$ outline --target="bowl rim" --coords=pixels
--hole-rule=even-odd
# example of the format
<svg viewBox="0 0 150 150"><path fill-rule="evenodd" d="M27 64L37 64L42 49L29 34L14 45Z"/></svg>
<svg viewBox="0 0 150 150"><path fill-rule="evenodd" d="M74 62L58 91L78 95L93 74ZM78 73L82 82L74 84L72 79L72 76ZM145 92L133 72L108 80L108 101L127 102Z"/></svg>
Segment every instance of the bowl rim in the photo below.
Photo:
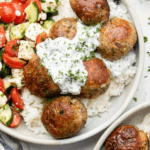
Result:
<svg viewBox="0 0 150 150"><path fill-rule="evenodd" d="M113 131L117 128L116 127L120 125L125 119L129 117L133 114L142 110L148 107L150 107L150 102L145 102L147 103L140 104L137 106L131 109L124 114L115 121L104 133L100 138L95 146L93 150L100 150L102 147L107 138L112 132Z"/></svg>
<svg viewBox="0 0 150 150"><path fill-rule="evenodd" d="M134 84L131 91L129 93L123 105L116 113L116 114L103 124L88 132L68 139L57 140L53 139L36 139L33 137L31 137L19 134L20 133L14 133L16 132L12 130L2 124L0 124L0 130L11 136L23 141L36 144L47 145L58 145L69 144L74 143L79 141L84 140L91 137L107 128L107 127L115 121L124 111L128 105L134 95L135 92L137 88L141 78L144 62L144 54L145 56L144 49L144 45L143 36L139 21L134 10L129 1L130 0L121 0L126 6L133 19L137 32L138 36L139 48L139 58L138 69L135 78Z"/></svg>

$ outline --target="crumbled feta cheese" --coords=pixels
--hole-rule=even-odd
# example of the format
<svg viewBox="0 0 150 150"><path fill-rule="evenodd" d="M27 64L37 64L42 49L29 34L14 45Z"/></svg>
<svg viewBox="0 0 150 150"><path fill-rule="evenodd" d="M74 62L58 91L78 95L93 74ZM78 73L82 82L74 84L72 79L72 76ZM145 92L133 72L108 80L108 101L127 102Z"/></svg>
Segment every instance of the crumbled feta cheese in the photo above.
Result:
<svg viewBox="0 0 150 150"><path fill-rule="evenodd" d="M46 20L47 18L47 14L43 12L42 11L39 15L38 21L39 20Z"/></svg>
<svg viewBox="0 0 150 150"><path fill-rule="evenodd" d="M19 77L23 77L23 69L13 69L12 67L11 71L12 73L12 77L15 78Z"/></svg>
<svg viewBox="0 0 150 150"><path fill-rule="evenodd" d="M30 41L28 41L20 40L19 52L18 53L18 58L21 58L27 60L31 59L31 57L35 54L34 50L35 46L35 43Z"/></svg>
<svg viewBox="0 0 150 150"><path fill-rule="evenodd" d="M0 91L0 107L4 106L5 105L7 101L7 97Z"/></svg>
<svg viewBox="0 0 150 150"><path fill-rule="evenodd" d="M43 12L41 14L41 20L46 20L47 18L47 14Z"/></svg>
<svg viewBox="0 0 150 150"><path fill-rule="evenodd" d="M5 89L9 88L11 85L9 81L10 77L7 77L3 79Z"/></svg>
<svg viewBox="0 0 150 150"><path fill-rule="evenodd" d="M9 77L7 77L3 79L4 84L5 88L6 89L11 86L15 86L19 89L25 85L24 82L24 77L19 77L15 78L11 77L13 78Z"/></svg>
<svg viewBox="0 0 150 150"><path fill-rule="evenodd" d="M8 30L6 30L6 33L5 33L7 41L10 41L10 31Z"/></svg>
<svg viewBox="0 0 150 150"><path fill-rule="evenodd" d="M2 62L0 62L0 72L2 68Z"/></svg>
<svg viewBox="0 0 150 150"><path fill-rule="evenodd" d="M25 36L29 39L33 41L37 41L36 40L37 35L43 32L44 32L44 28L38 23L33 23L31 24L30 24L25 34Z"/></svg>
<svg viewBox="0 0 150 150"><path fill-rule="evenodd" d="M15 13L16 16L21 16L21 12L18 10L16 10Z"/></svg>
<svg viewBox="0 0 150 150"><path fill-rule="evenodd" d="M16 77L18 78L13 78L9 80L9 81L12 86L15 86L16 84L17 88L20 88L24 86L25 85L24 82L24 77Z"/></svg>
<svg viewBox="0 0 150 150"><path fill-rule="evenodd" d="M41 3L42 7L42 11L43 10L46 12L52 12L57 9L57 4L55 0L47 0L43 3Z"/></svg>

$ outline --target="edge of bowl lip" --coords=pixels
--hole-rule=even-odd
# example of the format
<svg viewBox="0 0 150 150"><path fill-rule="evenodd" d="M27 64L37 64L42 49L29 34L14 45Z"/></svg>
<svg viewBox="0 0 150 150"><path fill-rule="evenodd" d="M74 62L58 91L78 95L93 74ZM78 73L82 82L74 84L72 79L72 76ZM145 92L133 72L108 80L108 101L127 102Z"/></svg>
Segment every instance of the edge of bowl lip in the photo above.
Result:
<svg viewBox="0 0 150 150"><path fill-rule="evenodd" d="M126 118L131 116L132 114L142 110L145 108L150 107L150 102L146 102L146 103L141 104L131 109L124 114L115 121L104 133L98 141L93 150L100 150L105 142L107 138L112 132L113 130L114 132L114 129L122 123Z"/></svg>
<svg viewBox="0 0 150 150"><path fill-rule="evenodd" d="M32 137L22 135L18 133L16 133L7 127L1 124L0 125L0 130L11 136L23 141L36 144L47 145L58 145L69 144L74 143L79 141L84 140L93 136L99 132L103 131L106 128L118 118L124 111L128 105L134 95L135 92L138 86L142 73L144 62L144 46L143 37L141 29L140 24L137 17L135 12L134 11L132 6L130 5L129 0L122 0L122 1L127 7L132 17L135 24L135 26L137 30L139 45L139 61L138 68L134 83L132 90L129 94L124 104L117 112L114 116L102 125L86 133L84 133L81 135L77 136L67 139L58 140L52 139L46 139L48 140L42 139L44 140L39 139L35 139Z"/></svg>

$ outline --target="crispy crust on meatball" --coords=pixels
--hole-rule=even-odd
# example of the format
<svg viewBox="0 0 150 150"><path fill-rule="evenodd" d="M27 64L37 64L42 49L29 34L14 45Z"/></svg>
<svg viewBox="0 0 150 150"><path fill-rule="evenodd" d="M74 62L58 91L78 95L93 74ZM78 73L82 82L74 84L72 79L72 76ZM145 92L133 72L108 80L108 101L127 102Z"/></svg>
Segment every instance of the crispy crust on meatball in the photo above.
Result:
<svg viewBox="0 0 150 150"><path fill-rule="evenodd" d="M40 95L42 97L51 97L60 95L61 90L60 89L59 87L52 79L48 74L47 70L44 66L40 64L40 58L36 55L34 55L30 60L28 64L24 67L24 72L23 72L25 79L25 85L29 90L32 94L36 95ZM79 96L79 97L88 98L93 98L104 93L108 89L110 82L111 74L109 70L106 66L103 61L98 58L94 58L94 56L92 59L88 61L84 61L83 63L88 73L88 78L85 85L82 87L81 88L81 93Z"/></svg>
<svg viewBox="0 0 150 150"><path fill-rule="evenodd" d="M100 31L100 36L99 38L100 44L98 48L98 52L100 53L102 57L107 59L111 61L114 61L121 58L121 57L125 55L133 48L137 41L137 35L136 30L133 25L129 22L125 20L118 18L114 18L103 24L103 25Z"/></svg>
<svg viewBox="0 0 150 150"><path fill-rule="evenodd" d="M53 40L58 37L64 37L69 39L72 40L75 36L77 32L77 28L76 30L77 24L77 20L73 18L64 18L58 21L54 24L53 25L50 30L49 35L49 37L53 39Z"/></svg>
<svg viewBox="0 0 150 150"><path fill-rule="evenodd" d="M84 24L89 25L95 25L101 22L107 22L105 21L109 20L109 15L110 11L109 6L107 2L107 0L70 0L70 3L72 8L78 17L82 20Z"/></svg>
<svg viewBox="0 0 150 150"><path fill-rule="evenodd" d="M57 98L56 98L52 101L46 104L45 105L43 108L43 114L42 112L41 120L47 131L56 139L68 138L75 135L76 134L83 128L86 122L87 118L87 111L85 107L79 100L75 98L71 98L70 96L62 96Z"/></svg>
<svg viewBox="0 0 150 150"><path fill-rule="evenodd" d="M23 72L25 79L25 85L29 90L32 94L39 95L42 97L48 97L55 96L59 94L60 94L60 90L57 84L55 84L50 76L49 76L46 68L40 64L40 57L39 59L38 55L34 55L30 60L28 64L24 67L24 72Z"/></svg>
<svg viewBox="0 0 150 150"><path fill-rule="evenodd" d="M142 131L141 131L136 127L132 125L125 125L123 126L122 126L118 128L114 131L113 132L108 138L106 142L106 150L148 150L148 139L146 134Z"/></svg>
<svg viewBox="0 0 150 150"><path fill-rule="evenodd" d="M105 64L101 59L93 57L91 60L85 61L83 63L88 73L88 78L86 83L81 89L81 94L79 95L80 97L89 98L93 98L104 93L105 93L108 88L110 83L111 75L109 68L108 70Z"/></svg>

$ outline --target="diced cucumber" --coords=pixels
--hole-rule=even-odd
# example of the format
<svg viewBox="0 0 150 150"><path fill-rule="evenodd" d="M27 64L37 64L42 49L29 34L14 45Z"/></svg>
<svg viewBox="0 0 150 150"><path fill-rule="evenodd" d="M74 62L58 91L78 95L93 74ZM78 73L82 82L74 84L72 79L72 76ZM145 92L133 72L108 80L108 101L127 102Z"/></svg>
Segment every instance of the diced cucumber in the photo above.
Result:
<svg viewBox="0 0 150 150"><path fill-rule="evenodd" d="M43 12L48 13L50 13L56 10L57 8L57 4L55 0L50 0L48 1L47 1L43 3L41 3Z"/></svg>
<svg viewBox="0 0 150 150"><path fill-rule="evenodd" d="M16 39L22 39L24 36L27 29L29 25L29 22L25 22L27 23L23 23L15 26L10 27L10 38L11 40Z"/></svg>
<svg viewBox="0 0 150 150"><path fill-rule="evenodd" d="M4 95L5 94L0 91L0 107L4 106L6 104L7 100L7 97Z"/></svg>
<svg viewBox="0 0 150 150"><path fill-rule="evenodd" d="M11 123L12 122L13 114L9 105L7 104L5 104L0 110L0 119L5 125L9 126Z"/></svg>
<svg viewBox="0 0 150 150"><path fill-rule="evenodd" d="M8 89L11 85L9 81L10 77L7 77L3 79L5 89Z"/></svg>
<svg viewBox="0 0 150 150"><path fill-rule="evenodd" d="M29 23L33 23L37 21L39 17L39 10L38 5L34 2L32 2L25 10L25 11L27 15L28 20L29 18Z"/></svg>
<svg viewBox="0 0 150 150"><path fill-rule="evenodd" d="M45 20L42 26L47 30L47 29L51 28L51 26L56 22L53 20Z"/></svg>

